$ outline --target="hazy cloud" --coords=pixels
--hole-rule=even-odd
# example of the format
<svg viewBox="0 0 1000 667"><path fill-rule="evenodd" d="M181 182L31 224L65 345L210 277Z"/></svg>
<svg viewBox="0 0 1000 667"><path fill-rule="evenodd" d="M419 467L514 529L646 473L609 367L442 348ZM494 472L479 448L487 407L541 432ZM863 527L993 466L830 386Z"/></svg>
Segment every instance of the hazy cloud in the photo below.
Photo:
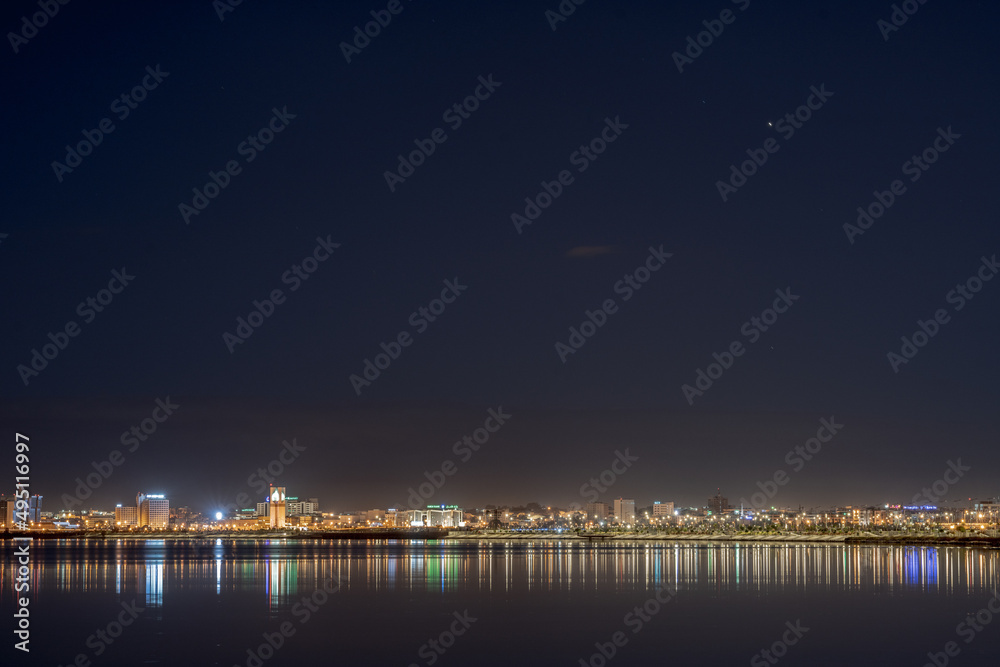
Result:
<svg viewBox="0 0 1000 667"><path fill-rule="evenodd" d="M567 252L567 257L578 258L590 258L602 255L614 253L616 250L614 246L576 246Z"/></svg>

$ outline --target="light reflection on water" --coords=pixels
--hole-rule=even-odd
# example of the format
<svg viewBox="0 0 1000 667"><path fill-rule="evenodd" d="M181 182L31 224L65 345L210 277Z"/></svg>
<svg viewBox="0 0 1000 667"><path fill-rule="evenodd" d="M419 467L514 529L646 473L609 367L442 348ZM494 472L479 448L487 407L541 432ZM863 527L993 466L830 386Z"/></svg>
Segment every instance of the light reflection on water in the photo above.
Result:
<svg viewBox="0 0 1000 667"><path fill-rule="evenodd" d="M36 540L32 546L32 595L41 599L51 592L109 592L138 597L148 607L160 607L172 592L191 591L223 596L237 592L259 592L273 611L281 610L329 579L340 581L345 591L376 593L531 592L578 591L625 592L654 589L669 581L679 589L720 594L738 592L759 595L808 590L835 591L870 590L885 593L916 591L946 595L990 592L997 581L1000 551L974 548L823 544L639 543L399 541L227 540L170 540ZM9 600L15 564L11 545L3 545L0 596Z"/></svg>

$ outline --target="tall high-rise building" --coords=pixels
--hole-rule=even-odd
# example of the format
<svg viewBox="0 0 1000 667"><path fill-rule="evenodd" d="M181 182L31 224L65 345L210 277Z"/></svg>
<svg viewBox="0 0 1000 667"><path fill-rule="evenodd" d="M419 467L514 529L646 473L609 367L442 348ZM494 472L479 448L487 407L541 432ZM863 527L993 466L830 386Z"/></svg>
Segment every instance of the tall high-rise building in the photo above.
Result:
<svg viewBox="0 0 1000 667"><path fill-rule="evenodd" d="M16 499L12 496L0 495L0 524L9 530L15 523L14 513L16 505Z"/></svg>
<svg viewBox="0 0 1000 667"><path fill-rule="evenodd" d="M169 527L170 514L169 507L169 500L162 494L145 494L141 492L137 494L138 524L141 527L147 526L161 529Z"/></svg>
<svg viewBox="0 0 1000 667"><path fill-rule="evenodd" d="M285 528L286 504L286 498L285 487L275 487L272 485L269 492L269 506L268 510L269 524L271 528Z"/></svg>
<svg viewBox="0 0 1000 667"><path fill-rule="evenodd" d="M708 509L713 514L722 514L730 509L729 505L728 498L722 496L718 491L716 495L708 499Z"/></svg>
<svg viewBox="0 0 1000 667"><path fill-rule="evenodd" d="M138 506L124 506L118 503L115 509L115 524L120 527L133 526L138 526Z"/></svg>
<svg viewBox="0 0 1000 667"><path fill-rule="evenodd" d="M28 521L32 523L39 523L41 520L42 502L43 496L39 495L34 495L29 498Z"/></svg>
<svg viewBox="0 0 1000 667"><path fill-rule="evenodd" d="M634 499L624 499L620 498L613 501L614 515L617 520L620 524L626 524L630 525L635 523L635 503Z"/></svg>

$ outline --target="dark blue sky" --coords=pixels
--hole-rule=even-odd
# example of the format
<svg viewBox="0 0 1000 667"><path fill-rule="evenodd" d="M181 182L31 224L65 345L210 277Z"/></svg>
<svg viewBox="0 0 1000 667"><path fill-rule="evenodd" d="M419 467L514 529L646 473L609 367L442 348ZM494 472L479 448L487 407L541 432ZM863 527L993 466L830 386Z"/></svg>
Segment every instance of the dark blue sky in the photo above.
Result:
<svg viewBox="0 0 1000 667"><path fill-rule="evenodd" d="M481 425L489 407L515 414L433 498L464 504L579 501L578 488L627 446L643 460L606 494L700 505L718 487L735 500L782 466L785 453L814 435L820 418L836 416L846 427L774 500L784 505L905 501L941 476L951 459L973 466L949 497L997 496L997 283L989 282L959 310L948 294L1000 250L995 192L998 9L986 2L927 3L884 40L876 21L890 19L891 3L799 4L704 2L679 4L586 2L553 31L544 15L559 3L440 3L411 1L348 64L340 46L385 3L242 3L221 20L210 2L67 4L26 42L3 55L6 213L0 226L5 371L1 376L4 432L28 432L36 443L32 482L53 502L67 492L167 395L182 405L92 496L98 506L131 499L137 490L165 490L176 503L206 508L246 489L246 476L278 455L282 440L296 437L308 450L280 476L292 495L319 496L325 509L386 506L453 455L451 444ZM886 357L940 308L950 319L897 373ZM906 190L852 245L843 227L898 178ZM231 354L222 337L277 288L284 302ZM681 390L736 340L746 351L691 405ZM564 363L554 348L608 298L616 301L607 321ZM359 396L349 379L403 331L413 340ZM510 219L565 169L573 182L520 234ZM391 192L384 174L438 128L448 137ZM188 225L179 209L231 160L240 170ZM26 385L18 369L72 320L80 331ZM79 165L58 179L52 166L106 118L115 126ZM727 8L733 20L679 73L673 56ZM615 286L661 247L672 255L628 301ZM787 289L800 298L757 338L740 330ZM92 320L77 305L100 292L121 268L136 277ZM717 185L749 151L768 160L723 202ZM442 294L446 280L468 286L425 330L410 316ZM286 271L313 255L319 237L338 246L295 291ZM941 130L954 138L915 182L903 164L933 145ZM627 125L595 160L572 155L608 127L607 118ZM495 84L458 128L443 113L475 93L482 77ZM159 66L160 80L124 118L120 99ZM5 32L18 30L37 5L16 1L0 13ZM814 110L791 136L779 121L812 98ZM273 121L274 139L259 152L242 143ZM810 88L833 93L819 105Z"/></svg>

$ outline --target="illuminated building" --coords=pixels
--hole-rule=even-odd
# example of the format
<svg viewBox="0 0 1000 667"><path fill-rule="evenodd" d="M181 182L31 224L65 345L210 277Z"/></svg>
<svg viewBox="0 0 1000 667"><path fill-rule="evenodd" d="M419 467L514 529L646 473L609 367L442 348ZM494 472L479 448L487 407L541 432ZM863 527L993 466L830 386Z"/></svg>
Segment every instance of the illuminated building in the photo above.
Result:
<svg viewBox="0 0 1000 667"><path fill-rule="evenodd" d="M285 487L278 487L270 486L268 515L270 528L276 528L280 529L285 527L286 506L286 500Z"/></svg>
<svg viewBox="0 0 1000 667"><path fill-rule="evenodd" d="M433 527L456 528L464 525L464 512L455 505L439 505L437 506L429 506L425 509L407 510L395 510L393 523L397 527Z"/></svg>
<svg viewBox="0 0 1000 667"><path fill-rule="evenodd" d="M459 527L464 525L464 515L461 509L454 505L441 505L437 506L428 506L424 513L424 526L450 527Z"/></svg>
<svg viewBox="0 0 1000 667"><path fill-rule="evenodd" d="M142 527L147 526L154 528L168 528L170 519L169 500L162 494L145 494L141 492L137 494L138 522L138 526Z"/></svg>
<svg viewBox="0 0 1000 667"><path fill-rule="evenodd" d="M115 511L115 524L122 527L129 526L138 526L138 506L122 506L121 504L117 504Z"/></svg>
<svg viewBox="0 0 1000 667"><path fill-rule="evenodd" d="M672 517L674 513L674 502L666 502L654 501L652 514L653 518L659 518Z"/></svg>
<svg viewBox="0 0 1000 667"><path fill-rule="evenodd" d="M286 516L292 516L317 513L319 505L310 501L300 501L295 497L291 498L286 498Z"/></svg>
<svg viewBox="0 0 1000 667"><path fill-rule="evenodd" d="M29 498L28 517L28 521L31 523L39 523L41 520L42 502L43 496L39 495L34 495Z"/></svg>
<svg viewBox="0 0 1000 667"><path fill-rule="evenodd" d="M14 516L14 512L16 504L16 499L13 497L8 497L3 494L0 498L0 524L6 528L10 527L15 523Z"/></svg>
<svg viewBox="0 0 1000 667"><path fill-rule="evenodd" d="M304 515L311 515L318 512L318 503L313 499L306 501L299 501L297 497L291 497L285 496L284 504L285 508L285 517ZM260 517L270 517L269 507L270 503L270 497L268 501L256 503L256 514Z"/></svg>
<svg viewBox="0 0 1000 667"><path fill-rule="evenodd" d="M614 514L620 524L626 524L630 525L635 523L635 503L634 499L624 499L620 498L613 501L614 505Z"/></svg>
<svg viewBox="0 0 1000 667"><path fill-rule="evenodd" d="M996 499L978 500L974 505L973 510L977 515L977 519L983 520L987 523L996 523L1000 517L1000 502Z"/></svg>

